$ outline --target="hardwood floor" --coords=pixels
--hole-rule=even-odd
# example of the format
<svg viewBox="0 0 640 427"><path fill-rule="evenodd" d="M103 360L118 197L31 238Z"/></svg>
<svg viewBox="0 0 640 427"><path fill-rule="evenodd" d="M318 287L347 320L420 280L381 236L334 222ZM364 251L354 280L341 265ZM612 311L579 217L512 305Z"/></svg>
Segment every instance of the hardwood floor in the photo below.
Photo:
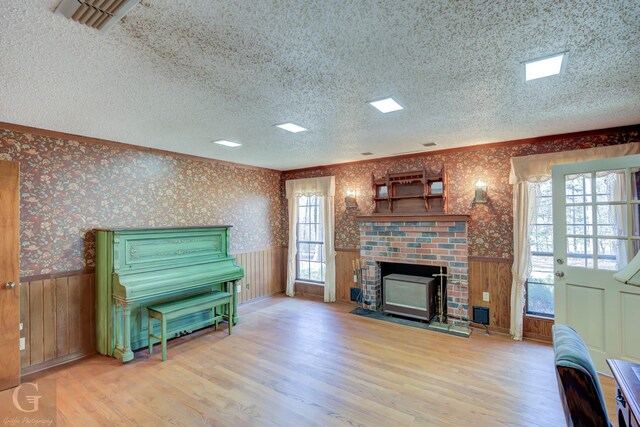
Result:
<svg viewBox="0 0 640 427"><path fill-rule="evenodd" d="M241 307L241 320L228 338L224 328L171 341L168 349L169 359L162 364L159 352L148 358L145 350L136 354L136 359L126 365L102 356L94 356L52 371L23 378L23 382L40 378L56 379L59 425L98 425L331 426L335 425L378 426L440 425L445 426L563 426L564 422L553 366L553 354L550 345L531 341L517 343L504 336L488 336L477 330L467 339L350 315L351 306L339 304L327 305L315 299L275 297ZM614 414L613 381L605 377L603 382L610 414Z"/></svg>

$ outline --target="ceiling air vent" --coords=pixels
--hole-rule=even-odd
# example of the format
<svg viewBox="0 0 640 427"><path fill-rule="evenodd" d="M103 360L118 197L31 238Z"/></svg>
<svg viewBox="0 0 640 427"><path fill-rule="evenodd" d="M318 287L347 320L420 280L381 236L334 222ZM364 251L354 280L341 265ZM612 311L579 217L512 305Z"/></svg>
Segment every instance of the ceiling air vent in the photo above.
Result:
<svg viewBox="0 0 640 427"><path fill-rule="evenodd" d="M55 13L103 32L107 31L123 18L140 0L62 0L56 9Z"/></svg>

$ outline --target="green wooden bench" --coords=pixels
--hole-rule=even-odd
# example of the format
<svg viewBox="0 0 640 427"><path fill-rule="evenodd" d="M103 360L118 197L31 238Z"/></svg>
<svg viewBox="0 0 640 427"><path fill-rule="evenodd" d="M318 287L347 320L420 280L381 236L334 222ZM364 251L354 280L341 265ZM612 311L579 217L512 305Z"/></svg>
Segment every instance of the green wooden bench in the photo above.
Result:
<svg viewBox="0 0 640 427"><path fill-rule="evenodd" d="M196 295L186 298L159 304L147 307L148 311L148 343L149 355L153 352L154 339L162 343L162 361L166 360L167 356L166 346L167 338L167 322L171 320L208 310L213 310L213 317L206 320L202 326L214 325L216 331L219 322L226 319L228 322L228 332L231 336L233 319L233 296L230 292L214 291L208 293ZM161 322L161 335L157 336L153 334L152 318ZM218 314L217 307L226 306L226 315Z"/></svg>

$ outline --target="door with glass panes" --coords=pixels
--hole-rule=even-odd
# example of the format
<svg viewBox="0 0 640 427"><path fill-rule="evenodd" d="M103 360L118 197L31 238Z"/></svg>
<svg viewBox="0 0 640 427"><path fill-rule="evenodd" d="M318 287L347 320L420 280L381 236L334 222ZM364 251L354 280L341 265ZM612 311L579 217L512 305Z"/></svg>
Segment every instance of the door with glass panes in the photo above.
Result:
<svg viewBox="0 0 640 427"><path fill-rule="evenodd" d="M554 256L555 276L554 308L556 324L568 324L575 328L587 344L598 371L607 372L605 358L618 358L640 363L640 287L624 284L615 280L612 275L628 264L640 247L640 231L639 227L640 209L640 155L629 156L556 166L552 167Z"/></svg>

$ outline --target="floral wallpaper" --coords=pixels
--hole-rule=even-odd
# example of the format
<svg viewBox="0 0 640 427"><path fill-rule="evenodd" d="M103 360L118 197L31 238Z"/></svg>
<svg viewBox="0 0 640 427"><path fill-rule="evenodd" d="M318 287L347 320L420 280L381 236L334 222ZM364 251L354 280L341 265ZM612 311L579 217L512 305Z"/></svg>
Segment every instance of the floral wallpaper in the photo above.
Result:
<svg viewBox="0 0 640 427"><path fill-rule="evenodd" d="M0 129L0 159L19 161L21 170L21 277L83 269L94 265L94 237L92 229L102 227L142 227L228 224L233 225L231 247L233 252L256 250L272 245L282 245L280 181L279 173L109 146L48 137Z"/></svg>
<svg viewBox="0 0 640 427"><path fill-rule="evenodd" d="M513 241L512 186L508 183L511 157L625 143L639 140L640 126L631 131L575 138L567 138L537 143L533 143L430 155L400 159L388 159L296 172L285 172L282 180L331 175L336 176L336 231L335 244L337 248L356 248L359 243L359 231L355 216L372 214L373 208L371 182L371 174L380 177L388 172L403 172L425 168L437 172L445 165L449 181L448 195L449 199L449 214L470 214L469 233L469 250L471 256L509 258L513 257ZM473 204L475 182L480 179L488 183L489 204ZM357 191L358 208L346 208L344 198L348 189ZM285 194L281 194L283 201L283 231L288 230Z"/></svg>
<svg viewBox="0 0 640 427"><path fill-rule="evenodd" d="M288 179L332 175L336 176L336 248L355 248L360 243L356 216L370 214L374 208L371 199L371 173L378 177L389 171L406 171L423 168L438 171L445 165L449 178L449 212L470 215L469 234L470 256L512 258L512 194L508 179L511 157L639 141L639 126L626 131L578 138L562 138L551 141L397 159L374 160L364 163L341 165L298 172L275 172L97 144L0 129L0 159L20 161L21 171L21 277L84 269L94 265L94 227L138 227L232 224L232 252L254 251L273 245L286 245L288 230L284 181ZM473 203L474 182L481 178L488 183L490 203L478 206ZM358 208L346 208L344 199L347 189L357 190Z"/></svg>

